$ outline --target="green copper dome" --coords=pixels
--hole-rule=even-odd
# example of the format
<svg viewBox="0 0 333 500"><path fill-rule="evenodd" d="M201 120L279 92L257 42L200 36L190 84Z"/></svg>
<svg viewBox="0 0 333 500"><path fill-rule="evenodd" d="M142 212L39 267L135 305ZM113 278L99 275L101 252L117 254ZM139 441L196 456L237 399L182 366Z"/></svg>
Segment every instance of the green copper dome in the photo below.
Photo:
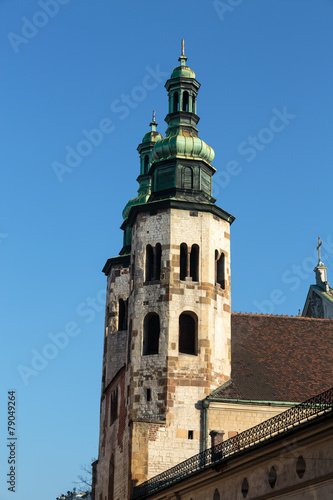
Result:
<svg viewBox="0 0 333 500"><path fill-rule="evenodd" d="M195 79L195 73L187 66L181 66L174 68L174 69L171 75L171 79L183 77L186 78L191 78Z"/></svg>
<svg viewBox="0 0 333 500"><path fill-rule="evenodd" d="M123 211L122 212L122 216L124 220L128 217L130 210L132 206L146 203L148 201L150 194L151 193L149 193L141 196L140 195L140 194L136 197L129 200L126 205Z"/></svg>
<svg viewBox="0 0 333 500"><path fill-rule="evenodd" d="M170 135L161 140L156 143L152 152L151 160L154 162L172 157L185 158L192 159L203 160L210 164L213 160L215 156L214 150L201 139L185 129L181 128L177 128L172 130Z"/></svg>

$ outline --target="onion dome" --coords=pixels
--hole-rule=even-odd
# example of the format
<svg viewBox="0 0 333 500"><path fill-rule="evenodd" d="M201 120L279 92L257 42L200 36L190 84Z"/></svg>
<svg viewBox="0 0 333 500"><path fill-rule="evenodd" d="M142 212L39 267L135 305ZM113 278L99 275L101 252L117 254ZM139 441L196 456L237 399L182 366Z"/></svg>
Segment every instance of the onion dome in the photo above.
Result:
<svg viewBox="0 0 333 500"><path fill-rule="evenodd" d="M156 143L164 138L157 130L157 124L155 119L156 115L156 111L153 111L153 116L152 121L150 124L150 131L145 134L137 149L140 155L140 174L137 180L140 185L138 191L138 195L128 201L122 213L123 218L126 220L132 206L146 203L150 197L151 191L151 178L149 174L149 171L151 163L151 153Z"/></svg>
<svg viewBox="0 0 333 500"><path fill-rule="evenodd" d="M157 142L152 152L151 161L153 162L174 157L199 160L203 160L210 164L213 160L215 156L214 150L201 139L186 129L179 128L177 129L170 130L170 135Z"/></svg>

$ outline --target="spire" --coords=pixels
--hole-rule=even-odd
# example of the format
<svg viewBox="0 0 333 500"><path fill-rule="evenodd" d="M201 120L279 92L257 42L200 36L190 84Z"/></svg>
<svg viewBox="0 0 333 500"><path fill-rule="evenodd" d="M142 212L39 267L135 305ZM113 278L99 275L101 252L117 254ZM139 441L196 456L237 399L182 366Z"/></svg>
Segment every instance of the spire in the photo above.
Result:
<svg viewBox="0 0 333 500"><path fill-rule="evenodd" d="M316 285L320 286L322 288L326 291L329 291L329 284L327 280L327 268L323 263L321 260L321 250L322 242L318 236L318 245L316 249L317 249L318 253L318 263L314 270L316 277Z"/></svg>
<svg viewBox="0 0 333 500"><path fill-rule="evenodd" d="M181 44L181 55L178 60L180 61L181 65L182 66L186 66L187 57L185 56L185 52L184 39L182 39Z"/></svg>
<svg viewBox="0 0 333 500"><path fill-rule="evenodd" d="M158 124L157 124L155 119L156 115L156 111L154 109L153 113L152 120L150 124L149 124L151 128L151 132L155 132Z"/></svg>

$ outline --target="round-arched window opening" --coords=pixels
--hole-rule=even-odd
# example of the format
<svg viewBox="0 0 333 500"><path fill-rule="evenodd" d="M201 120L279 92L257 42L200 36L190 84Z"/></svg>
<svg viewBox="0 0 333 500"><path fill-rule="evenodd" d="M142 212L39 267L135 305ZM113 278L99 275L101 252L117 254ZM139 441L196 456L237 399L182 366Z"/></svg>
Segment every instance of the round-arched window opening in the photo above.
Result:
<svg viewBox="0 0 333 500"><path fill-rule="evenodd" d="M245 497L246 499L249 489L249 484L247 478L244 478L242 484L241 491L244 499Z"/></svg>
<svg viewBox="0 0 333 500"><path fill-rule="evenodd" d="M183 312L179 317L179 352L184 354L197 355L197 317L194 313L190 312Z"/></svg>
<svg viewBox="0 0 333 500"><path fill-rule="evenodd" d="M270 483L271 488L274 488L277 480L277 474L276 470L274 466L272 466L269 472L268 479L269 485Z"/></svg>
<svg viewBox="0 0 333 500"><path fill-rule="evenodd" d="M299 456L296 463L296 472L298 476L298 477L302 479L306 470L306 463L303 457L301 456Z"/></svg>
<svg viewBox="0 0 333 500"><path fill-rule="evenodd" d="M148 313L144 320L143 343L143 355L151 355L159 353L159 345L160 327L160 323L159 316L155 313Z"/></svg>

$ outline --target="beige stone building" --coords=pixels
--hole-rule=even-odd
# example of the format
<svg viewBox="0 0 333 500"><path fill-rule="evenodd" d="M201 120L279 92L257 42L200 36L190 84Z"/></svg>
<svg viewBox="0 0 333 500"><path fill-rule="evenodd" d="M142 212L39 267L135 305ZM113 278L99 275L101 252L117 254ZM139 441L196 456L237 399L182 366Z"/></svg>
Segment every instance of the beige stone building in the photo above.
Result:
<svg viewBox="0 0 333 500"><path fill-rule="evenodd" d="M95 500L128 500L138 485L201 452L285 410L294 404L333 385L330 359L333 321L320 319L231 314L230 229L234 217L216 205L212 193L214 151L198 135L197 96L200 85L189 67L183 48L179 66L175 68L165 86L168 93L169 109L165 119L168 125L165 138L158 132L154 114L150 127L138 148L140 163L139 188L137 197L130 200L123 211L123 246L118 256L108 259L103 270L107 278L107 288L100 421L99 457L94 464L93 493ZM310 364L301 381L299 371L308 358L319 360L322 354L320 376L317 362Z"/></svg>

